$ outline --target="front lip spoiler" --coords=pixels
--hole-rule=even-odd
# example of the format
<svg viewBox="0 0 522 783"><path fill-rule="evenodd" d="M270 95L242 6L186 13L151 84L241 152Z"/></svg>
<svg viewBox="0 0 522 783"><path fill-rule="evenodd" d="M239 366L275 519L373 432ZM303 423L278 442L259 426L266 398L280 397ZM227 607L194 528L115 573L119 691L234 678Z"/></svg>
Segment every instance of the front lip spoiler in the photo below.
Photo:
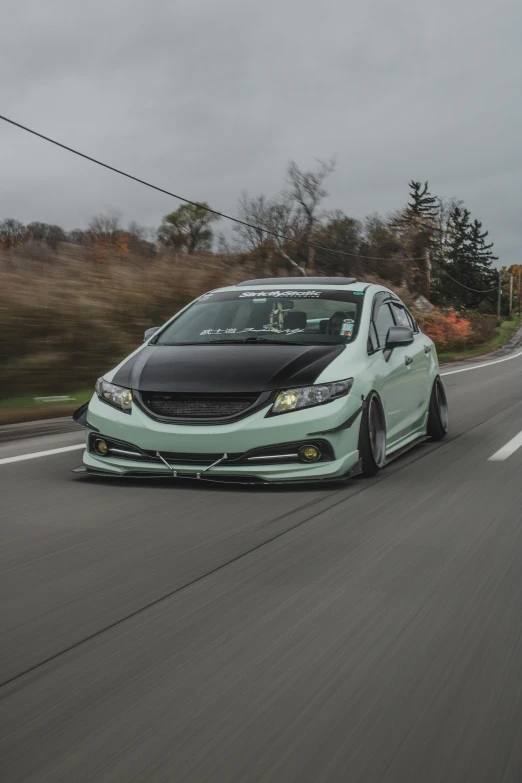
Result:
<svg viewBox="0 0 522 783"><path fill-rule="evenodd" d="M164 471L156 473L152 472L129 471L121 474L91 468L84 465L79 466L71 471L76 474L118 479L122 478L131 479L158 479L183 480L213 483L224 485L231 484L255 486L266 485L296 485L304 483L341 483L362 474L360 460L352 469L342 476L317 478L307 476L300 479L275 480L271 481L247 476L243 479L235 475L225 474L213 477L199 473L188 474L177 471L175 475Z"/></svg>

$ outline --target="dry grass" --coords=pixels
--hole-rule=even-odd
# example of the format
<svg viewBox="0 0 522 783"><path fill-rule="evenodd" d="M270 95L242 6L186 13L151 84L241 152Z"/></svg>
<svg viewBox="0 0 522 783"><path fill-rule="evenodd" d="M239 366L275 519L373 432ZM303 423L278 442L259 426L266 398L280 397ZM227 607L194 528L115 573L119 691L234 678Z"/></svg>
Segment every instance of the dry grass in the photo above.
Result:
<svg viewBox="0 0 522 783"><path fill-rule="evenodd" d="M0 300L0 365L2 369L1 397L10 397L21 393L65 393L77 388L90 387L96 378L140 344L145 328L163 323L182 306L209 289L235 282L244 277L246 270L238 259L230 258L226 264L213 258L180 259L167 254L148 260L114 256L96 262L90 249L63 244L51 260L11 254L0 255L0 286L3 294Z"/></svg>

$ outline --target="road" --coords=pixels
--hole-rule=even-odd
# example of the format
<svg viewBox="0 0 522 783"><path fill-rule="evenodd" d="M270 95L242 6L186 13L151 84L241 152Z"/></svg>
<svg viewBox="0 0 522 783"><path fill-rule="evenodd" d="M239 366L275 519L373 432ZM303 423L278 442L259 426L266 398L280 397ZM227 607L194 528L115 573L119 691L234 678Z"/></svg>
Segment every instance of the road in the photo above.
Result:
<svg viewBox="0 0 522 783"><path fill-rule="evenodd" d="M445 376L451 414L451 436L441 444L424 444L392 464L374 480L357 479L345 485L249 489L164 482L106 481L75 476L69 470L81 461L79 449L12 462L12 457L80 444L81 433L61 433L0 444L0 481L3 512L0 598L2 611L0 772L4 783L120 782L305 783L501 783L522 781L522 448L504 449L522 429L522 357L519 353L500 363Z"/></svg>

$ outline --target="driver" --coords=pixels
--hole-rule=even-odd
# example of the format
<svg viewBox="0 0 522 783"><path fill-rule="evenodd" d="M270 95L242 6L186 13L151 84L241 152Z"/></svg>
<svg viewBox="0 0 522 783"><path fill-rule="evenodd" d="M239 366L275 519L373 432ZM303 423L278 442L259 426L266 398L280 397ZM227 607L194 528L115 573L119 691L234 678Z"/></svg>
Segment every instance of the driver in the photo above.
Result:
<svg viewBox="0 0 522 783"><path fill-rule="evenodd" d="M348 318L347 314L341 311L336 311L330 318L328 322L326 333L330 335L340 335L342 326L344 320Z"/></svg>

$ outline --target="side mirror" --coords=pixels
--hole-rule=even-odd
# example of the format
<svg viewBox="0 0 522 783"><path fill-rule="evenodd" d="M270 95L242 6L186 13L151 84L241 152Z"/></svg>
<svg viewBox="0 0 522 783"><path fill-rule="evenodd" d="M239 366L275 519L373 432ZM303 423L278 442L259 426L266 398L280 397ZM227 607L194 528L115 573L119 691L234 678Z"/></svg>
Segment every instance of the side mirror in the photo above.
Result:
<svg viewBox="0 0 522 783"><path fill-rule="evenodd" d="M393 349L410 345L414 340L414 335L413 331L410 327L402 326L391 326L389 329L387 334L384 355L385 360L388 361Z"/></svg>
<svg viewBox="0 0 522 783"><path fill-rule="evenodd" d="M144 333L144 342L148 340L157 332L160 327L154 327L147 329Z"/></svg>

